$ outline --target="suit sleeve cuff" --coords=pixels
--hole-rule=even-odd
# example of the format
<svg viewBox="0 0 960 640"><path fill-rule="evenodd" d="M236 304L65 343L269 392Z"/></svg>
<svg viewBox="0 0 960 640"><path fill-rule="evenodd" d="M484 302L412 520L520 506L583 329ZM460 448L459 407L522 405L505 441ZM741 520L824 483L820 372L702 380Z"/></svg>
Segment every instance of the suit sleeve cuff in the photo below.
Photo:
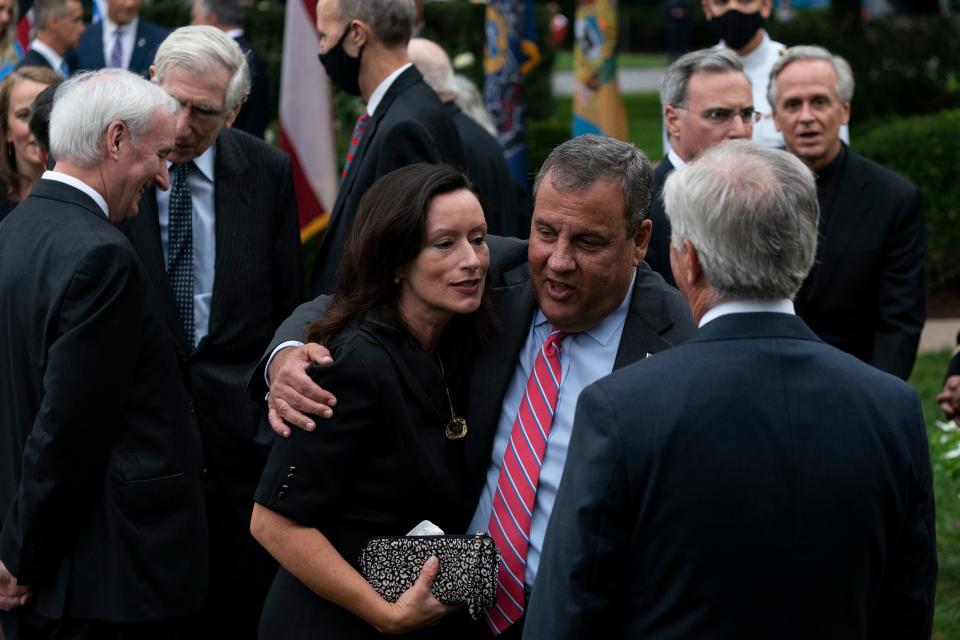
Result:
<svg viewBox="0 0 960 640"><path fill-rule="evenodd" d="M289 340L279 344L278 346L274 348L270 355L264 368L264 378L268 392L264 399L267 400L269 393L270 383L268 371L276 355L282 350L288 348L295 348L304 346L303 342L295 340Z"/></svg>

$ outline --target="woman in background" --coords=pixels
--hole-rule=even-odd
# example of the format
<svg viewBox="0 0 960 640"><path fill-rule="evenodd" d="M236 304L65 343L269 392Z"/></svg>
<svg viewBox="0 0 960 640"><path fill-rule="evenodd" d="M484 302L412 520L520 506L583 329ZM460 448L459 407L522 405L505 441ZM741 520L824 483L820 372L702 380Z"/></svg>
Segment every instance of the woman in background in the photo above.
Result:
<svg viewBox="0 0 960 640"><path fill-rule="evenodd" d="M32 104L37 95L48 86L61 82L60 76L51 69L43 67L23 67L10 73L0 85L0 188L0 220L24 199L46 168L41 151L29 128Z"/></svg>
<svg viewBox="0 0 960 640"><path fill-rule="evenodd" d="M23 56L24 51L17 39L18 5L17 0L0 0L0 81L9 75Z"/></svg>

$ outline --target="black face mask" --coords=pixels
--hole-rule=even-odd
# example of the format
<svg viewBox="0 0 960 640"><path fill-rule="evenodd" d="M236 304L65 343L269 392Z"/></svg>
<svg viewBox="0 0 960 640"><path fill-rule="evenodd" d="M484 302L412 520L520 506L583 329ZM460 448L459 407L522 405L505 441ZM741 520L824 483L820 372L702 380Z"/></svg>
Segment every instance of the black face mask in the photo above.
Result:
<svg viewBox="0 0 960 640"><path fill-rule="evenodd" d="M716 36L723 40L725 45L735 50L742 49L764 24L764 20L760 12L746 13L732 9L722 15L711 19L708 23L711 29Z"/></svg>
<svg viewBox="0 0 960 640"><path fill-rule="evenodd" d="M354 96L360 96L359 77L363 47L361 47L356 58L349 56L344 50L342 46L345 39L350 30L349 24L337 44L324 54L318 54L318 58L325 69L333 84L342 91Z"/></svg>

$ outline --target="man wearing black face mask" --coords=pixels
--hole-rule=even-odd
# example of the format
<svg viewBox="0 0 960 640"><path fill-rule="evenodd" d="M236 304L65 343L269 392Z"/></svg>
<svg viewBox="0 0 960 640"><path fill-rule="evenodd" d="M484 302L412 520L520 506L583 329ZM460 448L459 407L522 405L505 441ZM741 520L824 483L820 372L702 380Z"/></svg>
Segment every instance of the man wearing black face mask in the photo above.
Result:
<svg viewBox="0 0 960 640"><path fill-rule="evenodd" d="M452 118L432 89L424 83L421 74L409 62L405 49L413 31L416 12L414 0L319 0L317 4L317 28L320 46L319 58L334 85L341 90L360 97L366 102L366 110L357 123L345 161L341 184L311 279L311 294L332 293L345 239L349 233L360 198L377 178L397 168L416 162L446 162L463 167L462 145Z"/></svg>

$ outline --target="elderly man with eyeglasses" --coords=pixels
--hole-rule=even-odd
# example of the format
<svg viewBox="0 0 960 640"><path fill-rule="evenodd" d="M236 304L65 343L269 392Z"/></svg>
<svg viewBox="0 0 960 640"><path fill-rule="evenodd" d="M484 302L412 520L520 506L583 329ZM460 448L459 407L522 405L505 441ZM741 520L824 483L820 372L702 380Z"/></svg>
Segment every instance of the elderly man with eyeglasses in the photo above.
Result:
<svg viewBox="0 0 960 640"><path fill-rule="evenodd" d="M676 286L669 260L670 227L665 215L661 192L667 177L673 170L681 168L711 147L726 139L750 139L754 125L761 115L754 108L751 84L737 55L728 49L711 48L691 52L677 59L667 70L661 84L660 93L665 125L669 136L670 148L654 174L654 194L650 216L653 226L646 262L669 283Z"/></svg>

